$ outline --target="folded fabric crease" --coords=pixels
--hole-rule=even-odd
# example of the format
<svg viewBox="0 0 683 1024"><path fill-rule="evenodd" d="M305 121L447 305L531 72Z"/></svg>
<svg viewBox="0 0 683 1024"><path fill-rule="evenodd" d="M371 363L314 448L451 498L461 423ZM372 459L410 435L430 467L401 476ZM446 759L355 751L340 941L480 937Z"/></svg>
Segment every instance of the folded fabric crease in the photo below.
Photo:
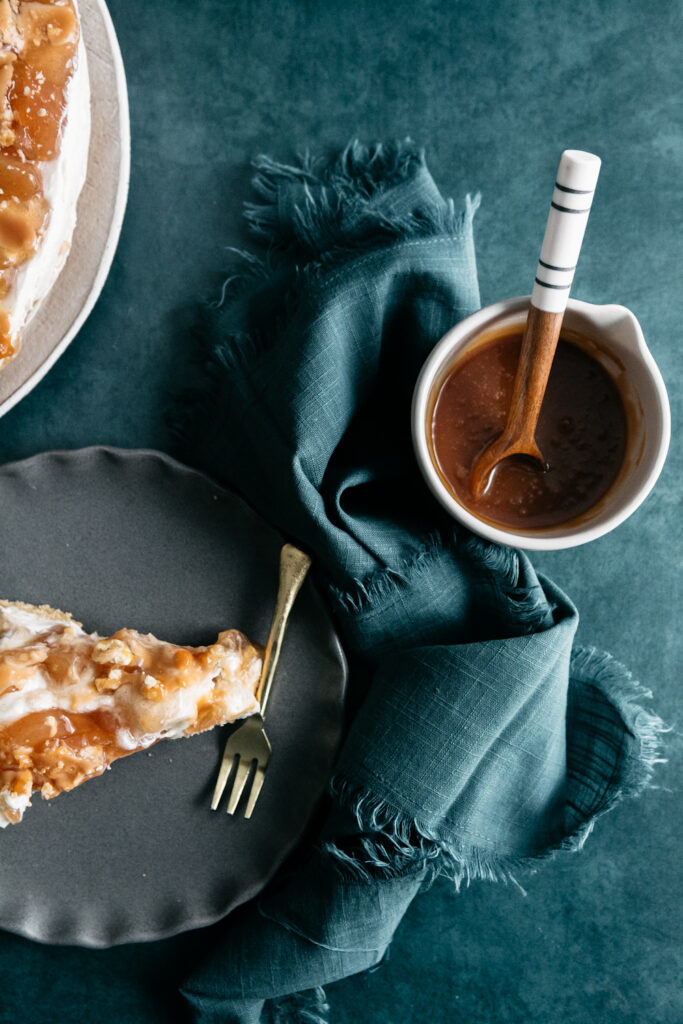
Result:
<svg viewBox="0 0 683 1024"><path fill-rule="evenodd" d="M467 198L462 215L440 193L428 171L423 152L410 141L367 148L354 141L337 157L284 165L262 156L256 163L257 203L247 205L246 217L266 255L238 254L242 269L228 278L219 302L202 320L207 375L177 426L186 456L240 490L254 507L313 554L317 582L327 595L350 660L350 722L332 781L328 814L317 842L290 865L260 897L219 926L215 950L182 988L197 1022L326 1021L323 985L379 963L406 909L418 891L441 875L456 885L480 878L516 881L520 871L561 850L580 850L599 815L647 785L659 757L662 721L642 706L648 694L615 659L594 649L572 648L579 615L569 599L520 552L483 542L452 523L427 492L412 457L409 414L412 388L423 359L448 328L479 307L472 227L479 198Z"/></svg>

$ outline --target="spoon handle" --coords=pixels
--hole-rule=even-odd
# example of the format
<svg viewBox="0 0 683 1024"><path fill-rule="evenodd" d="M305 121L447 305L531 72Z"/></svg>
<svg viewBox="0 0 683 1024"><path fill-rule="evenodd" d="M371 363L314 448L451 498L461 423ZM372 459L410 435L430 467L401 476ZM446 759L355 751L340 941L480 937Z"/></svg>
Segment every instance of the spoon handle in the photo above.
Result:
<svg viewBox="0 0 683 1024"><path fill-rule="evenodd" d="M536 307L532 304L529 309L524 331L507 420L503 436L519 450L528 452L543 461L535 441L535 431L562 324L563 313L547 312Z"/></svg>
<svg viewBox="0 0 683 1024"><path fill-rule="evenodd" d="M572 282L583 239L601 163L600 158L592 154L576 150L565 150L561 156L527 320L525 327L505 434L523 448L537 452L534 437L537 422L556 348Z"/></svg>
<svg viewBox="0 0 683 1024"><path fill-rule="evenodd" d="M565 150L561 157L530 304L542 311L561 314L565 311L583 239L601 164L600 158L593 154L577 150Z"/></svg>

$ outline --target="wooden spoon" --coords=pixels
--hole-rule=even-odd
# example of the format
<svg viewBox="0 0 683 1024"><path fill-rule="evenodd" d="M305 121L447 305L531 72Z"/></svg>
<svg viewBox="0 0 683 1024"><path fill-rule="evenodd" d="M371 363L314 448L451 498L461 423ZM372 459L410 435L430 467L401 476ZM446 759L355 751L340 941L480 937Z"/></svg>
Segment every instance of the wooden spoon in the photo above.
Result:
<svg viewBox="0 0 683 1024"><path fill-rule="evenodd" d="M475 462L470 478L470 486L474 497L479 498L488 487L492 470L503 459L513 455L525 455L539 461L545 468L545 462L535 440L535 431L589 214L601 162L596 155L577 150L565 150L561 158L522 342L507 421L502 434L487 447Z"/></svg>

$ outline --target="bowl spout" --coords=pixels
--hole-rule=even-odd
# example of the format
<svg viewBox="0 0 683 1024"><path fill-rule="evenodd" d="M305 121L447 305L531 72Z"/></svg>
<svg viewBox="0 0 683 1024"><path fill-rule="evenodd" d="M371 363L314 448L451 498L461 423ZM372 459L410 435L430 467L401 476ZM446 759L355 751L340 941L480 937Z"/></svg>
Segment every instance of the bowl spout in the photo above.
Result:
<svg viewBox="0 0 683 1024"><path fill-rule="evenodd" d="M601 336L608 344L613 345L620 349L626 349L644 359L652 360L652 356L646 344L641 326L633 312L624 306L614 304L596 305L580 302L575 302L576 311L580 315L585 311L586 318L595 332L596 327Z"/></svg>

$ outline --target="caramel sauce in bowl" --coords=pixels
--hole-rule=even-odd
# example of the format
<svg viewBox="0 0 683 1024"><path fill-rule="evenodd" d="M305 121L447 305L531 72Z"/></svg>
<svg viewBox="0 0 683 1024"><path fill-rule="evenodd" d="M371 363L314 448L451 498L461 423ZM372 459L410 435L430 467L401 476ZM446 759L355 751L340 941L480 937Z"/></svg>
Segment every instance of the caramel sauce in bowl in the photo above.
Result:
<svg viewBox="0 0 683 1024"><path fill-rule="evenodd" d="M653 487L664 463L670 438L670 411L664 384L635 316L623 306L598 306L570 299L563 323L563 354L557 368L567 367L575 377L577 418L588 424L584 436L574 437L585 450L580 474L564 473L564 495L552 496L553 479L561 477L561 445L550 456L551 470L545 478L539 469L511 461L497 482L493 478L482 505L475 504L467 485L467 459L475 457L482 430L491 430L502 410L492 408L492 419L487 423L487 387L491 387L491 406L505 402L500 390L510 372L515 336L521 336L529 305L529 296L511 299L489 306L458 324L441 339L425 362L415 387L412 411L413 446L420 468L433 494L454 518L479 535L495 542L533 550L555 550L580 545L610 532L636 510ZM610 414L593 421L581 381L590 379ZM565 403L555 427L572 413L572 384L557 376L555 406ZM593 457L603 475L585 495L576 494L587 477ZM465 387L459 394L457 384L462 370ZM484 381L495 362L497 375ZM473 396L473 407L468 409L467 387ZM509 345L505 360L491 354L503 353ZM449 438L448 431L464 432Z"/></svg>

